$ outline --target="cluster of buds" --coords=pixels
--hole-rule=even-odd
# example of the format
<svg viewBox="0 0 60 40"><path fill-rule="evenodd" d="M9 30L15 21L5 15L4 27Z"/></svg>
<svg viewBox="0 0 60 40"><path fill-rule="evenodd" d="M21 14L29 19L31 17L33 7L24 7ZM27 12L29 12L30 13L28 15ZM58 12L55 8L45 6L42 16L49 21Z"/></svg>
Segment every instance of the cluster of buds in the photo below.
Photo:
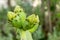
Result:
<svg viewBox="0 0 60 40"><path fill-rule="evenodd" d="M8 12L7 16L8 16L8 20L11 20L9 22L11 22L12 25L17 28L28 30L31 31L33 29L33 30L38 27L34 25L36 25L39 24L39 18L38 15L33 14L29 16L26 15L26 13L24 12L23 8L21 8L20 6L17 6L15 7L14 12ZM32 27L32 28L29 28ZM30 29L32 29L30 30ZM27 17L26 16L27 16Z"/></svg>
<svg viewBox="0 0 60 40"><path fill-rule="evenodd" d="M28 15L27 19L30 23L34 24L39 23L39 19L38 15L33 14L29 16Z"/></svg>

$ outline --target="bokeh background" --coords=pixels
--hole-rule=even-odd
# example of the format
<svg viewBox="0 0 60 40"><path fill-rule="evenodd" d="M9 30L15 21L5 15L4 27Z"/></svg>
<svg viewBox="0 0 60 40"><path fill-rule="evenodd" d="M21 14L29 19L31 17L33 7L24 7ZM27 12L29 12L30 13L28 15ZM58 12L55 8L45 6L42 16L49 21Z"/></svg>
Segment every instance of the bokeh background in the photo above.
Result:
<svg viewBox="0 0 60 40"><path fill-rule="evenodd" d="M12 26L12 25L8 23L7 16L7 12L9 11L13 11L16 5L18 5L22 7L28 16L29 15L33 13L39 15L40 23L38 24L40 24L37 30L32 34L33 40L60 40L60 0L0 0L0 40L20 40L20 37L17 33L16 35L16 32Z"/></svg>

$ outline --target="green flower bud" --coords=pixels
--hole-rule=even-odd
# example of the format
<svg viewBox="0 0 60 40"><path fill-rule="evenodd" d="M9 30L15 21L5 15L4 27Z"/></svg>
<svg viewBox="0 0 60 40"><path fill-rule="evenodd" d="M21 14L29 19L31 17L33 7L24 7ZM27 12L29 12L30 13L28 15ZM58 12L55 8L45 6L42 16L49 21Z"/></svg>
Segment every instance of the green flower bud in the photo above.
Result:
<svg viewBox="0 0 60 40"><path fill-rule="evenodd" d="M7 17L8 15L8 20L13 20L11 19L15 18L16 14L13 12L8 12Z"/></svg>
<svg viewBox="0 0 60 40"><path fill-rule="evenodd" d="M27 20L32 24L39 23L39 18L37 14L37 16L34 14L33 14L29 16L28 15Z"/></svg>
<svg viewBox="0 0 60 40"><path fill-rule="evenodd" d="M23 9L19 6L17 5L14 10L15 13L22 12L23 12Z"/></svg>

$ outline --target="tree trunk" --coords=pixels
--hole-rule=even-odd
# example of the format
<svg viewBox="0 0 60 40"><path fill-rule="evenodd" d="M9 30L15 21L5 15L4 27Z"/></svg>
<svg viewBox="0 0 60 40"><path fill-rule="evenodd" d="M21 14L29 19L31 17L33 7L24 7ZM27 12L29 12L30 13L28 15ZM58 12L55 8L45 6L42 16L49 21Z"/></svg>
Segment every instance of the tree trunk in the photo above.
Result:
<svg viewBox="0 0 60 40"><path fill-rule="evenodd" d="M8 7L12 6L11 5L11 0L7 0Z"/></svg>
<svg viewBox="0 0 60 40"><path fill-rule="evenodd" d="M48 21L46 16L45 15L45 11L44 6L45 8L44 3L46 1L42 0L41 0L42 4L41 2L41 11L43 19L42 26L43 32L45 33L45 37L44 40L47 40L48 38L48 27L47 24L48 26Z"/></svg>
<svg viewBox="0 0 60 40"><path fill-rule="evenodd" d="M48 13L48 21L49 27L48 25L49 29L49 32L52 32L52 27L51 16L52 13L50 9L51 5L51 0L47 0L47 5L48 11L47 9Z"/></svg>

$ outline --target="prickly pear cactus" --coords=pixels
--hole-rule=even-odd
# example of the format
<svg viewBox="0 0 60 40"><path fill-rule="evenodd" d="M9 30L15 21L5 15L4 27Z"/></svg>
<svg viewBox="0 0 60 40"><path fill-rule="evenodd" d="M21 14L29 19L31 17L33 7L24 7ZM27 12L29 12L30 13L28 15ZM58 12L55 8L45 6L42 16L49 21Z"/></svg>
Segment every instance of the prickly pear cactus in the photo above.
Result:
<svg viewBox="0 0 60 40"><path fill-rule="evenodd" d="M21 40L33 40L31 35L35 30L36 32L36 30L38 27L39 23L39 19L38 15L33 14L29 16L27 16L23 9L24 8L19 7L21 6L16 6L13 13L12 11L11 13L11 11L7 13L7 15L9 23L10 23L14 26L12 27L16 27L15 28L20 30Z"/></svg>

